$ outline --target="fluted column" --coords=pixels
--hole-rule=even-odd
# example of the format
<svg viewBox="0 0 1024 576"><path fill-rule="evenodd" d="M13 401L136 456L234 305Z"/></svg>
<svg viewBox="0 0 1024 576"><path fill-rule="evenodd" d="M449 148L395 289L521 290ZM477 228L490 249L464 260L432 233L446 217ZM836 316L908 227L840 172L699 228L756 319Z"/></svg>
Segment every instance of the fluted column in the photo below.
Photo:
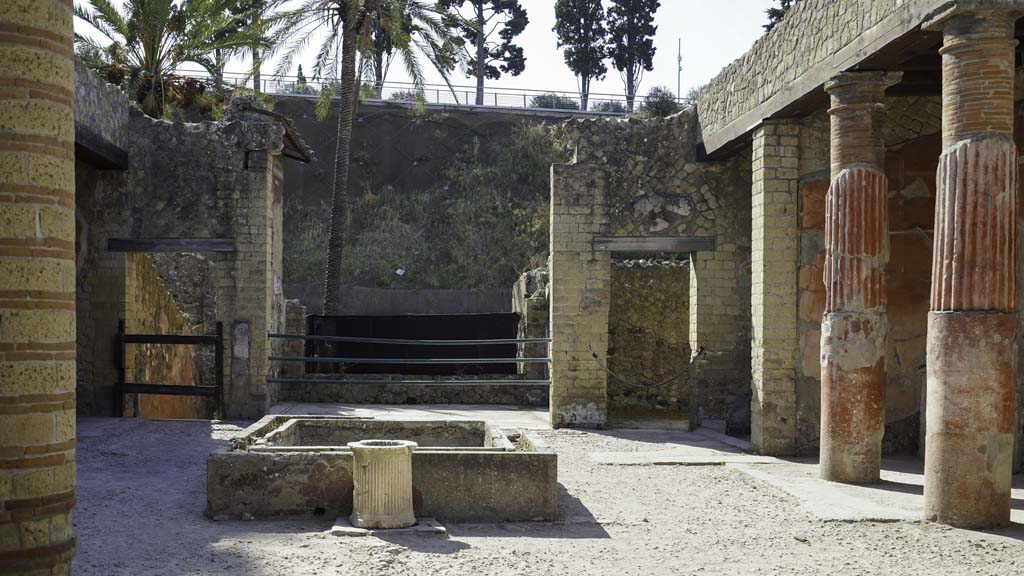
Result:
<svg viewBox="0 0 1024 576"><path fill-rule="evenodd" d="M1014 55L1014 12L1003 10L954 11L932 25L943 30L943 152L938 169L932 289L927 348L927 420L925 478L925 518L960 527L985 528L1009 525L1015 391L1017 151L1013 139Z"/></svg>
<svg viewBox="0 0 1024 576"><path fill-rule="evenodd" d="M0 0L0 574L45 575L68 574L75 545L69 515L75 499L75 261L72 0Z"/></svg>
<svg viewBox="0 0 1024 576"><path fill-rule="evenodd" d="M827 298L822 323L821 362L822 366L820 472L825 480L850 483L871 483L879 479L885 416L885 346L887 334L885 267L888 259L887 180L884 171L884 145L881 126L883 119L885 89L901 80L901 73L854 72L838 75L825 86L831 97L831 183L826 202L826 258L824 276Z"/></svg>

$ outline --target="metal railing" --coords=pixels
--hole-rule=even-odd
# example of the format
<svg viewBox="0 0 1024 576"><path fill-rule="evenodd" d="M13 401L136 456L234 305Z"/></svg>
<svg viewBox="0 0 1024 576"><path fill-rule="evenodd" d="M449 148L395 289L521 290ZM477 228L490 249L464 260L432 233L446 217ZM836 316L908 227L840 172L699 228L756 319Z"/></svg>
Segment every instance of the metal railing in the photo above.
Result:
<svg viewBox="0 0 1024 576"><path fill-rule="evenodd" d="M360 97L365 101L392 102L413 104L422 102L426 104L456 106L482 106L487 107L532 110L554 110L572 113L612 115L624 115L629 113L627 98L622 94L590 93L586 109L581 111L581 98L578 92L513 88L497 88L485 87L482 94L482 104L477 104L477 87L466 85L426 84L418 87L414 83L386 81L382 85L362 84ZM260 75L260 91L267 94L318 97L323 89L331 86L331 82L309 79L302 82L295 76ZM254 87L254 82L251 75L242 73L225 73L223 79L224 85ZM176 74L202 79L212 83L212 78L206 71L194 69L179 69ZM646 96L637 95L634 100L634 109L639 111L645 107Z"/></svg>
<svg viewBox="0 0 1024 576"><path fill-rule="evenodd" d="M359 364L412 365L479 365L551 363L550 356L543 358L524 358L520 357L488 358L345 358L314 356L295 356L271 355L267 358L272 362L314 364L334 364L355 365ZM531 344L550 343L550 338L496 339L476 340L448 340L394 339L359 337L269 333L270 340L294 340L393 345L400 346L491 346L527 343ZM550 386L550 380L500 379L420 380L388 380L285 378L270 377L267 382L273 384L303 384L344 385L369 384L390 385L394 384L417 385L517 385Z"/></svg>

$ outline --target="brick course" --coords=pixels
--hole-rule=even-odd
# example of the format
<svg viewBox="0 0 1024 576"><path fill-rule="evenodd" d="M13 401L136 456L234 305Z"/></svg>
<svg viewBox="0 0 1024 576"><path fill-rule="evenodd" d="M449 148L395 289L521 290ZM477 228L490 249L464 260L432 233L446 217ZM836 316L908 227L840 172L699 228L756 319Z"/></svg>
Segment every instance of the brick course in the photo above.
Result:
<svg viewBox="0 0 1024 576"><path fill-rule="evenodd" d="M0 572L7 574L68 574L75 545L69 514L74 503L75 453L75 335L73 110L71 103L73 83L71 4L57 0L13 0L0 11L0 27L8 30L0 42Z"/></svg>

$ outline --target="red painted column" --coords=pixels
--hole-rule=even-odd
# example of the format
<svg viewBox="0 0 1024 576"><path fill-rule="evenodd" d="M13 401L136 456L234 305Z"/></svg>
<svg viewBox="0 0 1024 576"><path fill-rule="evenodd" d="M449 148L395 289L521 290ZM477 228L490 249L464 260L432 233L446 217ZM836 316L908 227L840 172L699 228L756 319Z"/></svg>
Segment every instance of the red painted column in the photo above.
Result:
<svg viewBox="0 0 1024 576"><path fill-rule="evenodd" d="M939 163L927 360L927 421L925 475L925 518L964 528L989 528L1009 525L1015 391L1017 303L1016 293L1017 151L1013 139L1014 55L1014 13L1004 10L952 11L932 24L943 31L943 130L944 150Z"/></svg>
<svg viewBox="0 0 1024 576"><path fill-rule="evenodd" d="M884 269L888 259L887 180L884 171L885 152L881 129L885 89L901 80L901 73L872 72L850 72L834 77L825 87L830 94L832 182L826 198L826 256L824 278L827 296L822 325L821 361L822 365L820 469L822 479L848 483L872 483L879 479L885 412L885 347L887 332L886 301Z"/></svg>

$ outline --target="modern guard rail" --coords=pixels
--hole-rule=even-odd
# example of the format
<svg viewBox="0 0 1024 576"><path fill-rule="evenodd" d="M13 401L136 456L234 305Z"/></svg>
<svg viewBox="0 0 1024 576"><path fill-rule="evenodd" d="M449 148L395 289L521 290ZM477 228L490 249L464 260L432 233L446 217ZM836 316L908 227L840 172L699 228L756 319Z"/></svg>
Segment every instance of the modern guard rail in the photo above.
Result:
<svg viewBox="0 0 1024 576"><path fill-rule="evenodd" d="M279 362L303 362L331 364L397 364L413 365L436 364L456 365L463 364L505 364L550 363L550 358L481 358L461 359L445 358L417 359L405 358L342 358L271 355L268 360ZM551 338L496 339L482 340L429 340L368 338L340 336L297 335L270 333L268 338L282 340L325 341L389 345L434 346L447 346L529 344L551 343ZM397 384L444 385L550 385L550 380L521 380L517 379L497 380L348 380L313 379L299 378L268 378L268 383L285 384L309 383L316 384Z"/></svg>
<svg viewBox="0 0 1024 576"><path fill-rule="evenodd" d="M115 414L119 417L123 416L124 395L128 393L208 397L214 400L218 413L223 413L224 370L223 323L217 322L215 335L180 335L126 334L124 321L120 321L116 340L117 367L119 376L114 391ZM125 346L141 344L212 346L215 350L215 386L205 386L172 385L163 383L142 383L126 382L125 367Z"/></svg>
<svg viewBox="0 0 1024 576"><path fill-rule="evenodd" d="M627 115L627 101L624 95L593 92L589 94L587 107L583 111L579 92L552 90L488 86L483 91L482 104L476 104L477 87L468 85L427 84L419 85L407 82L386 81L380 85L364 86L361 98L370 101L415 103L421 100L426 104L537 110L554 110L574 113L618 116ZM320 80L268 74L261 74L260 88L265 94L317 97L326 86L330 86L331 82ZM225 72L220 79L225 86L253 86L253 80L250 74ZM207 71L193 68L182 68L175 71L179 75L203 80L212 84L214 80ZM636 95L634 99L636 109L644 108L646 96Z"/></svg>

